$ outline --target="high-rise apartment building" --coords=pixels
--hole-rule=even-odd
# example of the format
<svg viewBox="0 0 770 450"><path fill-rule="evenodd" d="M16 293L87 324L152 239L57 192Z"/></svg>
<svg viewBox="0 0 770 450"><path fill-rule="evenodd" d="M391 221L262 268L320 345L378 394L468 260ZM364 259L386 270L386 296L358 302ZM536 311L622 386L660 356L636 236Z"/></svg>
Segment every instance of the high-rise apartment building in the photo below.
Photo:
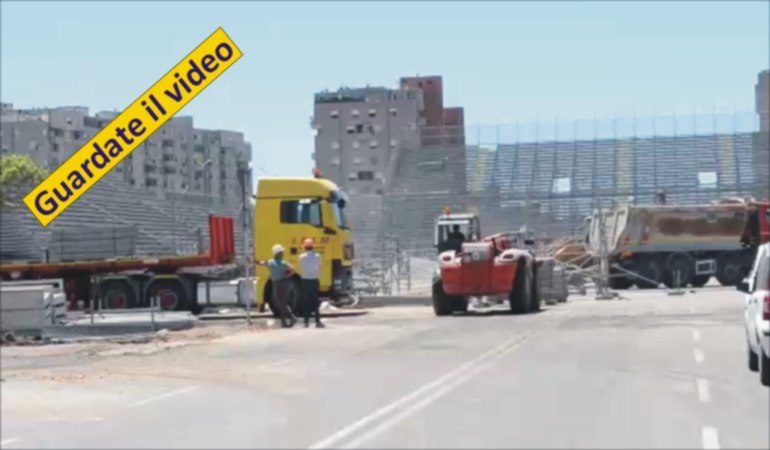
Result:
<svg viewBox="0 0 770 450"><path fill-rule="evenodd" d="M445 108L443 97L443 81L441 76L417 76L413 77L401 77L400 82L401 88L416 89L423 91L424 105L423 116L425 120L422 132L422 144L427 146L444 145L464 145L464 112L462 107Z"/></svg>
<svg viewBox="0 0 770 450"><path fill-rule="evenodd" d="M240 173L250 173L251 147L241 132L195 129L191 117L174 117L129 155L107 175L111 179L160 194L171 193L198 194L222 203L241 202ZM0 136L0 154L16 153L29 155L38 165L50 169L55 168L79 149L112 120L118 114L113 112L102 112L90 117L87 108L78 106L70 107L23 109L14 109L12 104L3 103L2 108Z"/></svg>
<svg viewBox="0 0 770 450"><path fill-rule="evenodd" d="M335 181L347 191L354 194L382 194L391 175L401 149L419 144L420 129L423 122L420 115L423 108L423 95L419 89L389 89L382 87L367 87L356 89L342 88L334 92L322 92L315 95L312 127L316 132L314 160L323 175Z"/></svg>

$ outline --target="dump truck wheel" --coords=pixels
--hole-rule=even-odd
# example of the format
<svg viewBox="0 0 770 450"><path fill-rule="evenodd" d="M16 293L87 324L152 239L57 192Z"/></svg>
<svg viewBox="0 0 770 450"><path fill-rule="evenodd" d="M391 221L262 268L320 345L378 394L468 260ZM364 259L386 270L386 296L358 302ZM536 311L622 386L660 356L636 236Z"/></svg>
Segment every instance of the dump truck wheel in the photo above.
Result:
<svg viewBox="0 0 770 450"><path fill-rule="evenodd" d="M622 276L611 276L609 279L609 287L614 290L625 290L630 288L634 284L633 280L629 279L628 277Z"/></svg>
<svg viewBox="0 0 770 450"><path fill-rule="evenodd" d="M636 272L645 279L635 278L634 283L641 289L653 289L658 287L661 283L663 279L663 272L662 265L653 257L641 257L636 264Z"/></svg>
<svg viewBox="0 0 770 450"><path fill-rule="evenodd" d="M679 288L684 287L691 283L694 276L694 262L688 255L680 254L672 257L669 261L664 278L664 284L669 288ZM677 271L679 274L679 278L677 282Z"/></svg>
<svg viewBox="0 0 770 450"><path fill-rule="evenodd" d="M509 296L510 308L512 313L516 314L520 314L529 312L532 305L532 298L533 294L532 283L532 272L526 264L519 263L514 286Z"/></svg>
<svg viewBox="0 0 770 450"><path fill-rule="evenodd" d="M736 286L741 280L741 265L737 258L729 256L719 258L717 262L717 270L716 277L720 284L724 286Z"/></svg>
<svg viewBox="0 0 770 450"><path fill-rule="evenodd" d="M453 306L452 298L444 292L441 280L438 279L434 281L432 289L432 301L434 312L436 316L446 316L452 314L454 305Z"/></svg>
<svg viewBox="0 0 770 450"><path fill-rule="evenodd" d="M692 282L692 286L698 288L705 286L709 281L711 277L710 275L697 275L693 277Z"/></svg>

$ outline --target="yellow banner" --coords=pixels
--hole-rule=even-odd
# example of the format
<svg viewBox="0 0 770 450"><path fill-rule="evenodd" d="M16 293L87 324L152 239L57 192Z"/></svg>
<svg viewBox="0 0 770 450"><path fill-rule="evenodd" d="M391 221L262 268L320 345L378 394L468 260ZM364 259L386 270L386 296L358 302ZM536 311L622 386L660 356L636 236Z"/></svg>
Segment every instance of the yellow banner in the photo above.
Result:
<svg viewBox="0 0 770 450"><path fill-rule="evenodd" d="M106 126L88 142L63 163L25 197L24 202L40 222L45 227L151 135L241 57L242 53L221 27L219 28Z"/></svg>

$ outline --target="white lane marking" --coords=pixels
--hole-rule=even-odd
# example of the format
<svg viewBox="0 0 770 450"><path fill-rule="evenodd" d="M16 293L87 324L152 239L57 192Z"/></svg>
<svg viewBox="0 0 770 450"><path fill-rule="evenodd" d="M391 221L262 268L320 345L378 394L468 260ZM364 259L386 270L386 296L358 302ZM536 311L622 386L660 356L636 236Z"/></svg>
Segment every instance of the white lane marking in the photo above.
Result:
<svg viewBox="0 0 770 450"><path fill-rule="evenodd" d="M719 450L720 448L717 428L703 426L702 429L702 444L704 449L709 450Z"/></svg>
<svg viewBox="0 0 770 450"><path fill-rule="evenodd" d="M698 341L701 339L701 335L700 331L696 329L692 329L692 339L696 341Z"/></svg>
<svg viewBox="0 0 770 450"><path fill-rule="evenodd" d="M709 384L708 380L699 378L696 381L697 391L700 402L709 402L711 399Z"/></svg>
<svg viewBox="0 0 770 450"><path fill-rule="evenodd" d="M18 438L11 438L4 440L0 441L0 445L4 446L7 445L17 442L21 439Z"/></svg>
<svg viewBox="0 0 770 450"><path fill-rule="evenodd" d="M438 399L444 395L454 390L481 372L488 368L498 360L513 352L519 346L526 340L522 340L507 348L470 370L462 374L457 378L453 380L414 403L407 406L395 415L391 416L383 421L376 427L365 432L340 448L346 449L356 448L400 422Z"/></svg>
<svg viewBox="0 0 770 450"><path fill-rule="evenodd" d="M440 387L497 353L502 351L509 346L514 344L518 341L523 340L531 333L525 332L524 334L510 339L495 347L487 351L475 358L457 367L448 373L410 393L384 406L365 416L353 423L339 430L328 437L310 446L309 449L319 449L333 447L340 441L361 429L381 417L414 400L436 388Z"/></svg>
<svg viewBox="0 0 770 450"><path fill-rule="evenodd" d="M127 406L130 408L147 404L154 401L166 398L188 392L194 390L198 388L198 386L190 386L185 388L174 390L161 395L136 402Z"/></svg>
<svg viewBox="0 0 770 450"><path fill-rule="evenodd" d="M698 363L702 363L704 360L704 354L702 350L698 348L694 349L694 358L697 364Z"/></svg>

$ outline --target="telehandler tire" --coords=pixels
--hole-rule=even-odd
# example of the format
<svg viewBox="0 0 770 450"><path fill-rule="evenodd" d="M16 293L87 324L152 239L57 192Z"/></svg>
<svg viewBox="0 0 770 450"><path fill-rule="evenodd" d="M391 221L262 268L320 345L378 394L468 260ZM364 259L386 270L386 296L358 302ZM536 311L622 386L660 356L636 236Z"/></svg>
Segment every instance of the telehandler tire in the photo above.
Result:
<svg viewBox="0 0 770 450"><path fill-rule="evenodd" d="M436 279L433 284L432 291L432 301L434 312L436 316L443 316L452 315L454 308L453 298L445 293L440 279Z"/></svg>
<svg viewBox="0 0 770 450"><path fill-rule="evenodd" d="M514 286L509 296L510 308L512 313L517 314L529 313L532 307L534 294L533 287L532 270L525 264L520 261L517 271Z"/></svg>

